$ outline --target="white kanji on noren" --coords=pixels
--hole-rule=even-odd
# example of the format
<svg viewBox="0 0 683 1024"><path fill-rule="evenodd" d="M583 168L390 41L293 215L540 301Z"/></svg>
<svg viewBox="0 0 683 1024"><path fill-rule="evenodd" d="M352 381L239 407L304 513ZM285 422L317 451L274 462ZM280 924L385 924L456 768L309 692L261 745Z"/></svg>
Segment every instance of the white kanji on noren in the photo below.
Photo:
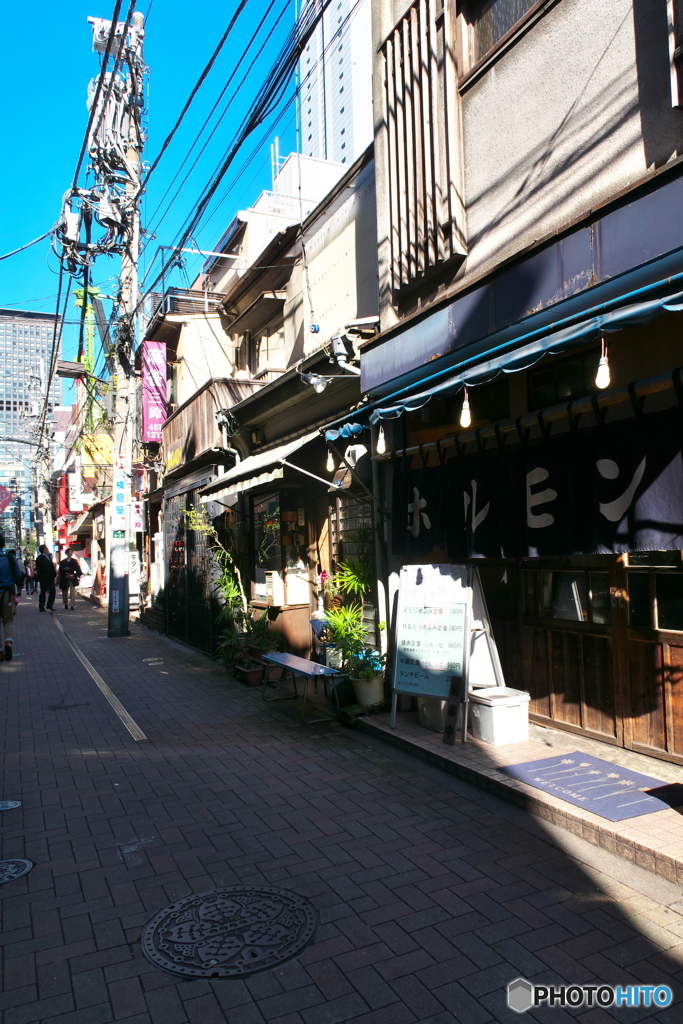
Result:
<svg viewBox="0 0 683 1024"><path fill-rule="evenodd" d="M643 477L646 466L646 457L643 457L636 470L630 484L620 497L610 502L601 502L599 506L600 512L608 521L618 523L623 517L632 503L636 491ZM613 480L619 476L620 472L618 464L610 459L601 459L596 462L597 470L604 479Z"/></svg>
<svg viewBox="0 0 683 1024"><path fill-rule="evenodd" d="M534 513L535 507L555 500L558 496L558 492L551 488L547 488L541 491L533 492L532 487L544 482L550 476L549 471L542 467L537 467L526 473L527 521L527 527L536 529L551 526L555 521L554 516L548 512Z"/></svg>
<svg viewBox="0 0 683 1024"><path fill-rule="evenodd" d="M413 487L413 502L408 504L408 529L412 536L416 538L419 536L421 524L427 529L431 529L431 522L428 515L422 509L427 508L427 503L426 499L420 497L418 488ZM410 521L412 515L412 522Z"/></svg>
<svg viewBox="0 0 683 1024"><path fill-rule="evenodd" d="M472 493L471 497L468 491L463 492L465 519L467 522L470 505L471 506L472 533L474 533L478 527L485 520L489 513L491 503L490 501L477 513L477 494L478 486L477 482L474 478L471 482Z"/></svg>

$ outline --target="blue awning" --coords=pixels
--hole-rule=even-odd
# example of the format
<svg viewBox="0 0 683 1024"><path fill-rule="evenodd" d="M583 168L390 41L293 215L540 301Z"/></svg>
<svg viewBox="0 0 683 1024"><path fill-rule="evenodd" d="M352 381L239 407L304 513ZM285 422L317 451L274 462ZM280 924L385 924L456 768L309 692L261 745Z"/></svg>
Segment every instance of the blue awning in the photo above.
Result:
<svg viewBox="0 0 683 1024"><path fill-rule="evenodd" d="M545 355L554 355L585 345L586 341L603 333L615 332L628 327L644 324L666 311L673 312L683 311L683 291L676 291L671 294L650 298L602 312L565 327L546 325L510 340L508 330L492 335L487 339L487 358L475 355L432 376L432 385L411 395L408 386L377 402L371 412L370 421L373 425L384 419L392 419L421 408L434 396L455 394L464 386L472 387L489 382L502 373L512 373L531 367Z"/></svg>

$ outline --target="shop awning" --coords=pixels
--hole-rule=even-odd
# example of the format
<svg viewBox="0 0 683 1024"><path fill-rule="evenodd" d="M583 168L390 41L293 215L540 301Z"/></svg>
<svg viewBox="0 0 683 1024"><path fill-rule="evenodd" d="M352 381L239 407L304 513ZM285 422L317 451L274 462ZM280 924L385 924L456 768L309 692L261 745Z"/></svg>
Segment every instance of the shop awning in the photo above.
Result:
<svg viewBox="0 0 683 1024"><path fill-rule="evenodd" d="M80 533L85 525L93 521L93 509L91 508L83 512L81 516L70 525L68 531L70 535L76 535Z"/></svg>
<svg viewBox="0 0 683 1024"><path fill-rule="evenodd" d="M273 290L262 293L248 308L238 315L230 325L229 332L243 334L247 331L255 333L267 326L283 308L286 297L286 290Z"/></svg>
<svg viewBox="0 0 683 1024"><path fill-rule="evenodd" d="M421 408L434 396L454 394L464 386L474 386L491 381L501 373L513 373L534 365L545 355L555 355L585 344L590 338L648 322L662 313L683 311L683 291L677 290L671 294L650 298L597 313L566 326L559 323L549 325L530 331L526 335L511 338L509 329L487 337L487 352L476 355L431 377L431 386L410 394L410 388L405 388L376 402L369 421L374 424L384 419L392 419Z"/></svg>
<svg viewBox="0 0 683 1024"><path fill-rule="evenodd" d="M248 457L224 474L218 477L202 490L200 503L205 504L211 501L219 501L255 487L282 479L284 475L284 467L281 461L287 458L313 440L320 437L320 432L316 430L277 447Z"/></svg>

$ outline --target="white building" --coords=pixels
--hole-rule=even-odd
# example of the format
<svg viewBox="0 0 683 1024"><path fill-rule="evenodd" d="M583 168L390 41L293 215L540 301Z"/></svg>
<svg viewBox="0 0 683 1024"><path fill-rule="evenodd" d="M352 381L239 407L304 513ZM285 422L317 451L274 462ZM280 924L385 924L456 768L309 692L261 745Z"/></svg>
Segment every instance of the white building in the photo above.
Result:
<svg viewBox="0 0 683 1024"><path fill-rule="evenodd" d="M372 87L371 7L370 0L334 0L325 10L307 44L299 64L299 99L298 120L303 155L351 165L373 140ZM299 17L304 17L313 6L320 7L320 0L303 0Z"/></svg>

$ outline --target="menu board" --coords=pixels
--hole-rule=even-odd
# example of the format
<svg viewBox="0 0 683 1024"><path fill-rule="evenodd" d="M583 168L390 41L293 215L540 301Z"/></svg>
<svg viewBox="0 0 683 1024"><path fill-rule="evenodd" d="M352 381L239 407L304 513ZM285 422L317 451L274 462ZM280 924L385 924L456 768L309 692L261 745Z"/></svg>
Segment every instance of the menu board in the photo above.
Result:
<svg viewBox="0 0 683 1024"><path fill-rule="evenodd" d="M396 628L396 650L393 687L395 693L448 699L453 676L464 676L465 638L468 634L469 590L464 566L433 565L405 566L401 568Z"/></svg>

